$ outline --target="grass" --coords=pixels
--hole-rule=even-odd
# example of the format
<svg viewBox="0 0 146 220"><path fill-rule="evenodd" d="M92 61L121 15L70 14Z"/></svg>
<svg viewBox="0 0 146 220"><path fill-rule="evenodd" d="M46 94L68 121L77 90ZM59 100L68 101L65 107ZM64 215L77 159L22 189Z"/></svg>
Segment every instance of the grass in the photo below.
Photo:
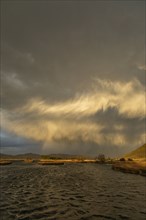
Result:
<svg viewBox="0 0 146 220"><path fill-rule="evenodd" d="M112 168L115 170L121 171L127 173L140 174L145 176L146 174L146 161L142 160L137 160L133 161L121 161L117 162L114 164L113 164Z"/></svg>

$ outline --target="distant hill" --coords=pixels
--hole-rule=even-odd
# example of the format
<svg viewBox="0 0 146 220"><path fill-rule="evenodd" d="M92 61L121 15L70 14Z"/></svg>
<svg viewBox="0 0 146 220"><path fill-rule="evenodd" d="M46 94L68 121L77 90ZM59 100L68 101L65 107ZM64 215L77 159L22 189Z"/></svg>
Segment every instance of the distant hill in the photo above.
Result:
<svg viewBox="0 0 146 220"><path fill-rule="evenodd" d="M126 158L139 159L146 159L146 142L145 144L133 151L125 155Z"/></svg>
<svg viewBox="0 0 146 220"><path fill-rule="evenodd" d="M29 158L36 159L40 159L40 155L39 154L35 154L29 153L25 154L13 155L1 154L0 152L0 159L24 159Z"/></svg>
<svg viewBox="0 0 146 220"><path fill-rule="evenodd" d="M14 157L12 155L4 154L0 153L0 159L5 159L10 158L10 159Z"/></svg>
<svg viewBox="0 0 146 220"><path fill-rule="evenodd" d="M27 153L25 154L20 154L13 156L16 158L22 159L29 158L36 159L40 159L41 156L39 154Z"/></svg>
<svg viewBox="0 0 146 220"><path fill-rule="evenodd" d="M88 157L83 155L77 155L63 154L51 154L47 155L41 155L41 158L45 158L56 159L91 159L91 158L89 155Z"/></svg>
<svg viewBox="0 0 146 220"><path fill-rule="evenodd" d="M90 157L88 157L81 155L77 155L61 154L54 154L42 155L30 153L23 154L13 155L1 154L0 152L0 159L27 159L29 158L37 160L45 158L43 159L50 159L48 158L53 159L90 159Z"/></svg>

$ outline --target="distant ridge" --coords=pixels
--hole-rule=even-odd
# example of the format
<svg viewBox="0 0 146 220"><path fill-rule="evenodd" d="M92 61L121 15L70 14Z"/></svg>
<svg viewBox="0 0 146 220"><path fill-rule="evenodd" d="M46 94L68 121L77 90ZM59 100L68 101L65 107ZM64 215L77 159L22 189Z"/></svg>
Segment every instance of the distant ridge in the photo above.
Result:
<svg viewBox="0 0 146 220"><path fill-rule="evenodd" d="M129 158L127 157L134 159L146 159L146 142L145 144L133 151L125 155L125 157L126 157Z"/></svg>
<svg viewBox="0 0 146 220"><path fill-rule="evenodd" d="M40 155L38 154L29 153L16 155L12 155L4 154L0 153L0 159L23 159L28 158L39 159L40 157Z"/></svg>
<svg viewBox="0 0 146 220"><path fill-rule="evenodd" d="M62 154L51 154L43 155L31 153L22 154L12 155L4 154L0 153L0 159L26 159L28 158L37 159L35 160L39 159L44 158L65 159L91 159L91 158L89 155L88 157L83 155L78 155Z"/></svg>

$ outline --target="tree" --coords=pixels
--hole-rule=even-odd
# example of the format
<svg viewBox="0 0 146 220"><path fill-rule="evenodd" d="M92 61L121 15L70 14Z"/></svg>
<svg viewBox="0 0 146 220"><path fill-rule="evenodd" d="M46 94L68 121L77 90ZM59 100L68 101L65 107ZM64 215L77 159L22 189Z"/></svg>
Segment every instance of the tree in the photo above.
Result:
<svg viewBox="0 0 146 220"><path fill-rule="evenodd" d="M97 158L100 162L105 162L105 155L103 154L99 154Z"/></svg>
<svg viewBox="0 0 146 220"><path fill-rule="evenodd" d="M120 158L120 161L126 161L126 159L124 158Z"/></svg>

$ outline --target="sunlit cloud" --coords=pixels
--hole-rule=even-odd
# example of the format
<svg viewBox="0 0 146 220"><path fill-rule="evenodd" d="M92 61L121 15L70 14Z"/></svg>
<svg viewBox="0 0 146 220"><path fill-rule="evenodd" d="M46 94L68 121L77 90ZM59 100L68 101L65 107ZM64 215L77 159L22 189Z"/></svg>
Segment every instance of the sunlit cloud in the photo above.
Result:
<svg viewBox="0 0 146 220"><path fill-rule="evenodd" d="M137 118L141 119L145 117L145 92L143 86L136 80L127 83L102 80L96 80L94 88L90 91L74 97L74 99L63 102L52 104L40 99L31 100L24 106L9 112L5 110L2 111L2 127L23 137L44 143L41 145L47 147L47 143L59 142L63 141L69 143L76 141L91 142L102 145L125 146L128 142L144 143L144 130L139 136L137 141L133 136L133 140L127 140L127 134L125 134L125 125L119 124L113 120L112 131L111 133L109 129L105 134L105 129L109 126L103 121L93 120L92 117L96 115L97 119L99 110L103 114L110 108L115 109L120 117L132 119L133 118Z"/></svg>
<svg viewBox="0 0 146 220"><path fill-rule="evenodd" d="M145 104L144 106L145 98L145 90L142 84L136 79L130 82L125 83L119 82L115 82L97 79L93 91L85 92L84 94L76 96L74 99L54 104L49 104L44 100L40 100L38 99L34 100L30 100L26 106L22 107L21 111L27 113L35 112L40 115L51 115L55 117L65 116L68 117L74 116L79 117L83 117L91 115L102 109L104 111L110 107L115 107L118 109L119 113L124 115L124 117L145 117ZM20 109L17 110L20 111Z"/></svg>

